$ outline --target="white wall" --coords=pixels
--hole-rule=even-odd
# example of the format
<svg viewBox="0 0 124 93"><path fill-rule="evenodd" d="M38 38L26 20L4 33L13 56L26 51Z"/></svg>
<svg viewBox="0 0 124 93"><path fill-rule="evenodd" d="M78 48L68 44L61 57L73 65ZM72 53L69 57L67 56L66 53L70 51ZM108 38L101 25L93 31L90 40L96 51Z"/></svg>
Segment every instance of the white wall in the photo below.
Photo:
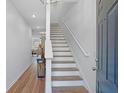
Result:
<svg viewBox="0 0 124 93"><path fill-rule="evenodd" d="M68 0L62 2L59 2L55 4L51 4L51 23L58 23L59 20L62 17L67 14L71 7L72 8L74 4L75 6L76 2L73 2L73 0L69 0L70 2L68 2ZM67 2L66 2L67 1Z"/></svg>
<svg viewBox="0 0 124 93"><path fill-rule="evenodd" d="M87 54L88 52L89 57L86 57L79 47L77 43L72 36L66 26L62 24L64 29L64 32L71 47L76 61L80 69L80 71L82 76L85 80L88 85L87 86L89 89L90 93L95 93L96 91L96 71L93 71L92 68L96 66L95 58L96 56L96 0L79 0L78 4L75 4L66 15L60 20L63 21L70 29L70 30L73 34L76 39L79 43L81 47L82 48L84 49Z"/></svg>
<svg viewBox="0 0 124 93"><path fill-rule="evenodd" d="M29 66L32 62L31 55L31 29L28 24L27 24L23 18L16 9L10 0L7 0L7 6L6 11L7 9L6 19L6 23L7 29L6 34L7 32L6 37L7 37L6 48L7 50L6 61L7 59L6 64L7 73L6 82L6 89L8 90L11 86Z"/></svg>

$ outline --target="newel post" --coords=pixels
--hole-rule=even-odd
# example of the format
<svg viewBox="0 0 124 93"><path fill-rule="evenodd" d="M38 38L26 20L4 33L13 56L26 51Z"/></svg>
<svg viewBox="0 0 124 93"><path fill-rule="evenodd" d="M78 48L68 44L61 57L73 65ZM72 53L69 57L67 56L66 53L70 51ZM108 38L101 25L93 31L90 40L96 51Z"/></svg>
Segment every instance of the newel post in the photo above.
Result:
<svg viewBox="0 0 124 93"><path fill-rule="evenodd" d="M46 80L45 85L45 93L52 93L52 88L51 73L51 66L52 68L51 64L52 66L51 61L52 63L53 55L52 46L50 38L50 0L47 0L46 5L46 34L45 47L45 51L46 65L46 78L45 82Z"/></svg>

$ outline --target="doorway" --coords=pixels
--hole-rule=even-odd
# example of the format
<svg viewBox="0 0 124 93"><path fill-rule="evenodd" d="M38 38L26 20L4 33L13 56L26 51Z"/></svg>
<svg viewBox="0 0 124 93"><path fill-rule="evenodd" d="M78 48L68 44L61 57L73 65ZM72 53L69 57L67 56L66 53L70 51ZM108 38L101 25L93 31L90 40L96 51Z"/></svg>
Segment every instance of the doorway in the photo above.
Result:
<svg viewBox="0 0 124 93"><path fill-rule="evenodd" d="M117 93L118 91L118 7L117 3L112 6L112 7L108 12L106 18L102 20L101 21L98 25L97 36L97 52L96 59L97 57L96 61L97 67L96 76L97 74L96 83L96 93Z"/></svg>

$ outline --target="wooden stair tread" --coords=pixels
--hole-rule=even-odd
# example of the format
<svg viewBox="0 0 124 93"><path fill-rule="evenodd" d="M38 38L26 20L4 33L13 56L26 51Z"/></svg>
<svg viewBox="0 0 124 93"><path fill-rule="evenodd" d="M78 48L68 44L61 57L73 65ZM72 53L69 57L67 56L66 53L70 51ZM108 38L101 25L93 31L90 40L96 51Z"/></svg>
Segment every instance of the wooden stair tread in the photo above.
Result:
<svg viewBox="0 0 124 93"><path fill-rule="evenodd" d="M52 42L52 44L67 44L67 42Z"/></svg>
<svg viewBox="0 0 124 93"><path fill-rule="evenodd" d="M59 46L55 45L52 45L53 48L62 47L70 47L66 45L64 46L65 45L61 46L58 45Z"/></svg>
<svg viewBox="0 0 124 93"><path fill-rule="evenodd" d="M52 71L80 71L76 68L52 68Z"/></svg>
<svg viewBox="0 0 124 93"><path fill-rule="evenodd" d="M62 43L66 43L66 41L64 40L52 40L52 42Z"/></svg>
<svg viewBox="0 0 124 93"><path fill-rule="evenodd" d="M59 30L57 31L53 30L49 32L54 33L61 33L63 32Z"/></svg>
<svg viewBox="0 0 124 93"><path fill-rule="evenodd" d="M51 38L51 40L61 40L59 41L64 40L66 39L63 38L58 38L54 39L56 38Z"/></svg>
<svg viewBox="0 0 124 93"><path fill-rule="evenodd" d="M61 31L52 31L49 33L64 33Z"/></svg>
<svg viewBox="0 0 124 93"><path fill-rule="evenodd" d="M55 37L53 38L58 37L64 37L64 35L52 35L49 37Z"/></svg>
<svg viewBox="0 0 124 93"><path fill-rule="evenodd" d="M64 34L61 32L53 32L50 34Z"/></svg>
<svg viewBox="0 0 124 93"><path fill-rule="evenodd" d="M71 55L52 55L55 57L74 57Z"/></svg>
<svg viewBox="0 0 124 93"><path fill-rule="evenodd" d="M78 69L76 68L52 68L52 71L78 71Z"/></svg>
<svg viewBox="0 0 124 93"><path fill-rule="evenodd" d="M57 64L61 63L59 64L64 63L62 64L71 63L76 63L73 61L52 61L52 63L59 63Z"/></svg>
<svg viewBox="0 0 124 93"><path fill-rule="evenodd" d="M76 86L74 87L53 87L52 89L52 93L88 93L87 89L85 87L81 86L77 87Z"/></svg>
<svg viewBox="0 0 124 93"><path fill-rule="evenodd" d="M81 80L83 79L79 76L52 76L52 80L55 81L65 81L68 80L66 81L73 80Z"/></svg>
<svg viewBox="0 0 124 93"><path fill-rule="evenodd" d="M65 35L62 33L49 33L52 35Z"/></svg>
<svg viewBox="0 0 124 93"><path fill-rule="evenodd" d="M70 50L53 50L53 52L71 52ZM62 56L62 57L66 57L66 56ZM58 57L61 57L61 56L58 56ZM57 56L56 56L57 57Z"/></svg>
<svg viewBox="0 0 124 93"><path fill-rule="evenodd" d="M55 47L57 48L53 48L53 52L71 52L69 48L67 47Z"/></svg>

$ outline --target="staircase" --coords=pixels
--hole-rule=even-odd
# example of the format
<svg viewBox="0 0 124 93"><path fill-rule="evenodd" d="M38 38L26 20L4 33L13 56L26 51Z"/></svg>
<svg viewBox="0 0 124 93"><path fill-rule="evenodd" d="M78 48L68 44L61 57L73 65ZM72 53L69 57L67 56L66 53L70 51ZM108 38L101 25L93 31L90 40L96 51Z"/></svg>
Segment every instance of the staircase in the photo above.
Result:
<svg viewBox="0 0 124 93"><path fill-rule="evenodd" d="M66 39L65 41L64 35L61 28L57 25L53 25L51 26L51 30L50 34L52 43L53 53L53 57L54 55L52 62L52 93L88 93L87 89L84 86L84 82L82 78L81 79L80 74L75 62L74 61L73 56L68 45Z"/></svg>

